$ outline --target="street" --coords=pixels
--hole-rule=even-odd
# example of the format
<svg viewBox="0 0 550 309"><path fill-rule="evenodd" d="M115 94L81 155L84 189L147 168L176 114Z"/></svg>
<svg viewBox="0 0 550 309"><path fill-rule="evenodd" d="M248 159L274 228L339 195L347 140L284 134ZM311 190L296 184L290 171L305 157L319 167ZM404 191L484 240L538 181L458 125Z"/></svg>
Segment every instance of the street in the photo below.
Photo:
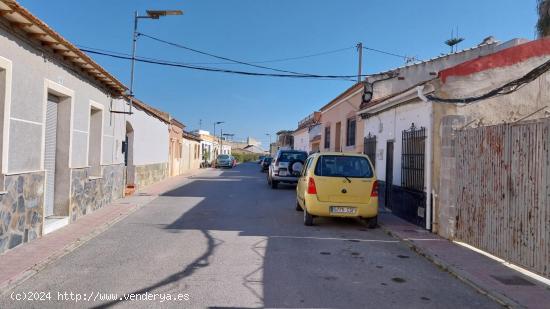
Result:
<svg viewBox="0 0 550 309"><path fill-rule="evenodd" d="M381 229L368 230L356 220L317 219L315 227L305 227L302 222L302 213L295 210L295 187L283 185L277 190L270 189L257 164L247 163L232 169L219 171L211 170L184 181L180 187L163 195L98 236L57 261L3 297L0 303L0 308L57 307L188 307L192 308L215 307L283 307L380 308L385 307L432 308L499 307L495 303L408 249L405 245L384 233ZM147 300L125 300L124 294L145 294L183 294L186 299L175 301ZM19 301L10 299L10 295L29 292L50 292L51 301ZM83 296L78 302L68 296L70 292ZM117 293L114 301L97 300ZM93 294L95 300L83 300Z"/></svg>

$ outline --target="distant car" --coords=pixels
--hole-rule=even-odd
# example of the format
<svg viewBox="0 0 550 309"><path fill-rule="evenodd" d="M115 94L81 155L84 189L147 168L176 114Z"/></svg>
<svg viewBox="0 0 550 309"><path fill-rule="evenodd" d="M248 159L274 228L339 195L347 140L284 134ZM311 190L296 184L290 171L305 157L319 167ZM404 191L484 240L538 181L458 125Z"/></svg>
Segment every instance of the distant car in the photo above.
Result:
<svg viewBox="0 0 550 309"><path fill-rule="evenodd" d="M268 183L273 189L277 188L279 183L297 183L299 175L306 159L308 154L304 151L292 150L278 150L269 167L267 179Z"/></svg>
<svg viewBox="0 0 550 309"><path fill-rule="evenodd" d="M314 216L332 217L358 217L366 221L368 229L377 227L378 203L378 185L373 167L367 156L358 154L336 153L317 153L312 155L306 160L304 168L300 175L296 190L297 194L297 201L296 210L304 210L304 225L313 225Z"/></svg>
<svg viewBox="0 0 550 309"><path fill-rule="evenodd" d="M261 165L261 172L264 172L268 170L273 158L269 157L266 157L262 160Z"/></svg>
<svg viewBox="0 0 550 309"><path fill-rule="evenodd" d="M217 158L216 159L216 167L221 168L225 167L230 168L234 167L233 166L233 161L231 158L231 156L224 154L220 155L219 154Z"/></svg>
<svg viewBox="0 0 550 309"><path fill-rule="evenodd" d="M266 156L259 156L259 159L258 164L261 164L264 158L266 158Z"/></svg>

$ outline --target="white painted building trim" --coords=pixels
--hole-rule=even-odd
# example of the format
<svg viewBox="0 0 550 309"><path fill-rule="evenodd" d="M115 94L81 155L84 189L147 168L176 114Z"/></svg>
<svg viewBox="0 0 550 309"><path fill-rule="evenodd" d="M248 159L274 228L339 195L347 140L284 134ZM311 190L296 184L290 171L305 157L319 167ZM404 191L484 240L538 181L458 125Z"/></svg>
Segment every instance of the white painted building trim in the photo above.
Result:
<svg viewBox="0 0 550 309"><path fill-rule="evenodd" d="M69 168L73 168L72 163L72 150L73 138L74 116L74 90L68 88L62 85L48 79L44 79L43 104L43 122L41 156L41 161L40 166L43 171L44 169L44 162L45 142L46 116L48 96L49 93L59 96L63 98L68 98L70 101L70 121L69 144Z"/></svg>
<svg viewBox="0 0 550 309"><path fill-rule="evenodd" d="M8 170L9 139L10 121L11 98L12 84L12 62L9 60L0 56L0 68L5 71L6 79L5 91L4 100L4 116L2 120L3 129L2 144L2 159L1 174L7 174Z"/></svg>

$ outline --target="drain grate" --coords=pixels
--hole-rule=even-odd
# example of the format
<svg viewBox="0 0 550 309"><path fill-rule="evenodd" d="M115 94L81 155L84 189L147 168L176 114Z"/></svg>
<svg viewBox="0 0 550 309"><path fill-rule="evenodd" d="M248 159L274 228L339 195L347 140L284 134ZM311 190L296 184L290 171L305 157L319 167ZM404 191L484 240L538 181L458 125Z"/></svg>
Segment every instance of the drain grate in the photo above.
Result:
<svg viewBox="0 0 550 309"><path fill-rule="evenodd" d="M507 276L503 276L491 275L494 279L505 285L526 286L534 286L535 284L519 276L513 275Z"/></svg>

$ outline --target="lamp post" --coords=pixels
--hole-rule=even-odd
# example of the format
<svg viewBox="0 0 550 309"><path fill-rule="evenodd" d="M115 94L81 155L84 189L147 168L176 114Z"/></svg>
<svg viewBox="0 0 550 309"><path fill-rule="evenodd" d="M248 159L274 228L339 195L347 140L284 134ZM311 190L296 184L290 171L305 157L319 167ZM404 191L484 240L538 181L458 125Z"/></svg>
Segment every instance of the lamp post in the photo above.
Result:
<svg viewBox="0 0 550 309"><path fill-rule="evenodd" d="M214 122L214 130L213 134L215 141L216 139L216 125L219 125L225 123L224 121L216 121L218 122ZM221 149L220 150L221 152Z"/></svg>
<svg viewBox="0 0 550 309"><path fill-rule="evenodd" d="M130 109L129 114L132 114L132 104L134 96L133 88L134 80L135 58L138 34L137 30L138 28L138 19L158 19L161 17L167 16L182 15L184 11L178 10L147 10L145 15L139 15L138 11L135 11L134 22L134 26L132 47L131 68L131 73L129 94L130 102Z"/></svg>

